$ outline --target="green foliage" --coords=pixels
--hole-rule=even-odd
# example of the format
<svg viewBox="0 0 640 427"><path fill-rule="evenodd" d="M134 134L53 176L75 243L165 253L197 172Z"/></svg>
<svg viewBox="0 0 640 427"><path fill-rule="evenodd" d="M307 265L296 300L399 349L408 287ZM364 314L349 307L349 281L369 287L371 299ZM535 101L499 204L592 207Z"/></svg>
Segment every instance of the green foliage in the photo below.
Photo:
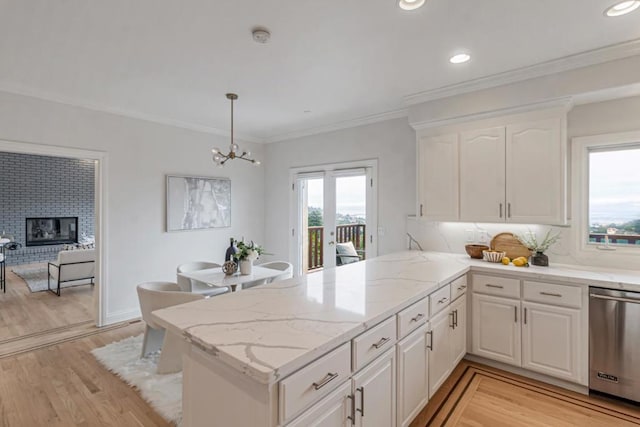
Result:
<svg viewBox="0 0 640 427"><path fill-rule="evenodd" d="M323 226L323 213L321 208L313 207L309 207L308 212L308 226L311 227L319 226Z"/></svg>
<svg viewBox="0 0 640 427"><path fill-rule="evenodd" d="M238 260L243 260L248 259L253 261L259 258L259 256L266 252L261 246L255 244L252 240L250 244L246 244L244 241L236 242L238 251L234 254L234 258Z"/></svg>
<svg viewBox="0 0 640 427"><path fill-rule="evenodd" d="M323 211L321 208L313 207L308 207L308 226L311 227L323 226ZM336 225L357 224L366 224L366 218L359 216L355 216L348 214L344 215L337 212L336 219Z"/></svg>

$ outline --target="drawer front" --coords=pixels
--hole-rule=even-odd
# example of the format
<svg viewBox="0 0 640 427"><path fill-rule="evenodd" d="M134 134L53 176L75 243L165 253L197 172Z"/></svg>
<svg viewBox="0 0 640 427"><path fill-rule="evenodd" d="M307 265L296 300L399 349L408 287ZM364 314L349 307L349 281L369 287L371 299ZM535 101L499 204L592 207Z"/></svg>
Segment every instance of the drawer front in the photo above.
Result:
<svg viewBox="0 0 640 427"><path fill-rule="evenodd" d="M429 298L424 298L405 309L397 314L398 334L398 339L402 339L412 331L425 323L429 316Z"/></svg>
<svg viewBox="0 0 640 427"><path fill-rule="evenodd" d="M429 295L430 305L430 316L433 316L444 309L448 306L451 300L451 291L450 284L447 284L446 286Z"/></svg>
<svg viewBox="0 0 640 427"><path fill-rule="evenodd" d="M464 275L451 282L450 287L451 285L451 300L453 301L457 299L457 298L465 293L467 288L467 277L468 276Z"/></svg>
<svg viewBox="0 0 640 427"><path fill-rule="evenodd" d="M481 293L512 298L520 298L520 281L517 279L475 274L472 277L473 292Z"/></svg>
<svg viewBox="0 0 640 427"><path fill-rule="evenodd" d="M395 315L374 327L370 330L360 335L352 340L353 346L353 368L354 372L360 369L372 360L394 346L396 338L396 317Z"/></svg>
<svg viewBox="0 0 640 427"><path fill-rule="evenodd" d="M524 299L528 301L538 302L547 304L571 307L578 308L582 308L582 289L578 287L539 282L524 281L523 287Z"/></svg>
<svg viewBox="0 0 640 427"><path fill-rule="evenodd" d="M351 371L351 348L350 343L346 343L336 349L281 381L279 385L280 415L280 423L284 424L297 415L303 410L326 395L350 377Z"/></svg>

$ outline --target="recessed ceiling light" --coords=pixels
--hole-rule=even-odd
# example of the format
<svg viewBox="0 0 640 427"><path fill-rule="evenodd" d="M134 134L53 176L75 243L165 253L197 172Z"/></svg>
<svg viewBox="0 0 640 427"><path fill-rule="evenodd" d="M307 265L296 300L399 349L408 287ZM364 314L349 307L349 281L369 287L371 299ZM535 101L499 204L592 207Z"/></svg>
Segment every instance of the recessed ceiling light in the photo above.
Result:
<svg viewBox="0 0 640 427"><path fill-rule="evenodd" d="M470 55L465 53L460 53L453 56L449 59L450 62L454 64L459 64L467 62L471 59Z"/></svg>
<svg viewBox="0 0 640 427"><path fill-rule="evenodd" d="M401 9L409 11L418 9L424 5L426 0L398 0L398 5Z"/></svg>
<svg viewBox="0 0 640 427"><path fill-rule="evenodd" d="M615 17L627 14L634 11L640 7L640 0L632 0L626 1L619 2L613 5L605 10L604 14L609 17Z"/></svg>

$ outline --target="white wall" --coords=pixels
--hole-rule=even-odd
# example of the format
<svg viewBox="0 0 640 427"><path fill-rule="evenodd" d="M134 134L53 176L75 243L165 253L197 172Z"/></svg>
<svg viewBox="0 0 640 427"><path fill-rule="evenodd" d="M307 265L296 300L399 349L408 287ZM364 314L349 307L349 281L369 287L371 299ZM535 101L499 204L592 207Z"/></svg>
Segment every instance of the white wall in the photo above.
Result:
<svg viewBox="0 0 640 427"><path fill-rule="evenodd" d="M378 226L384 228L384 235L378 238L378 253L382 254L400 250L405 246L404 239L406 216L415 211L415 189L416 181L415 164L415 133L408 124L406 118L402 118L353 128L271 144L266 146L266 204L265 209L267 250L274 254L274 258L287 259L290 239L289 220L289 199L291 188L289 177L289 168L367 159L378 159Z"/></svg>
<svg viewBox="0 0 640 427"><path fill-rule="evenodd" d="M138 312L138 302L135 287L137 283L153 280L175 280L175 267L180 263L197 259L222 261L230 237L252 239L258 242L264 241L264 168L238 161L230 163L223 169L215 168L210 159L210 149L214 146L227 147L227 138L65 105L7 93L0 92L0 139L6 140L104 151L108 153L108 237L109 278L106 316L108 321L135 317ZM232 224L231 228L184 232L165 233L165 174L183 174L230 178L232 182ZM243 143L259 158L264 157L264 146Z"/></svg>
<svg viewBox="0 0 640 427"><path fill-rule="evenodd" d="M640 251L636 256L604 251L593 254L580 253L577 249L577 243L581 231L574 226L564 227L552 227L537 225L452 223L454 222L433 222L411 219L407 223L408 230L415 236L425 249L439 251L458 253L465 253L466 230L474 230L478 237L481 231L487 231L490 236L507 231L521 234L530 230L541 236L550 228L562 235L561 241L548 251L550 262L631 269L638 269L638 258ZM567 133L569 148L573 137L640 130L640 96L578 106L569 112ZM579 186L573 185L574 190ZM578 212L577 208L572 211Z"/></svg>

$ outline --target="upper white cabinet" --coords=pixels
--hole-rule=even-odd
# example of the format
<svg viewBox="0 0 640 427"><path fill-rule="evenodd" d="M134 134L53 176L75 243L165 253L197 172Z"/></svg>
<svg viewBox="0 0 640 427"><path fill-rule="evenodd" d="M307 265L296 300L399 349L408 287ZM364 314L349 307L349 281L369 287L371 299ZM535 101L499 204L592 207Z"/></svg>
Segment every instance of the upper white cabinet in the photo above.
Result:
<svg viewBox="0 0 640 427"><path fill-rule="evenodd" d="M419 143L418 190L419 215L432 220L445 220L458 219L458 134L452 134L436 136L421 138Z"/></svg>
<svg viewBox="0 0 640 427"><path fill-rule="evenodd" d="M503 126L486 129L460 133L460 220L465 221L490 222L504 221L505 215L505 130Z"/></svg>
<svg viewBox="0 0 640 427"><path fill-rule="evenodd" d="M455 128L447 128L448 133L436 136L428 135L419 136L418 197L418 216L433 220L476 222L501 222L551 224L565 224L567 219L566 198L566 120L564 115L533 114L507 118L500 125L491 127L482 122L472 124L468 123ZM501 123L496 118L490 123Z"/></svg>

